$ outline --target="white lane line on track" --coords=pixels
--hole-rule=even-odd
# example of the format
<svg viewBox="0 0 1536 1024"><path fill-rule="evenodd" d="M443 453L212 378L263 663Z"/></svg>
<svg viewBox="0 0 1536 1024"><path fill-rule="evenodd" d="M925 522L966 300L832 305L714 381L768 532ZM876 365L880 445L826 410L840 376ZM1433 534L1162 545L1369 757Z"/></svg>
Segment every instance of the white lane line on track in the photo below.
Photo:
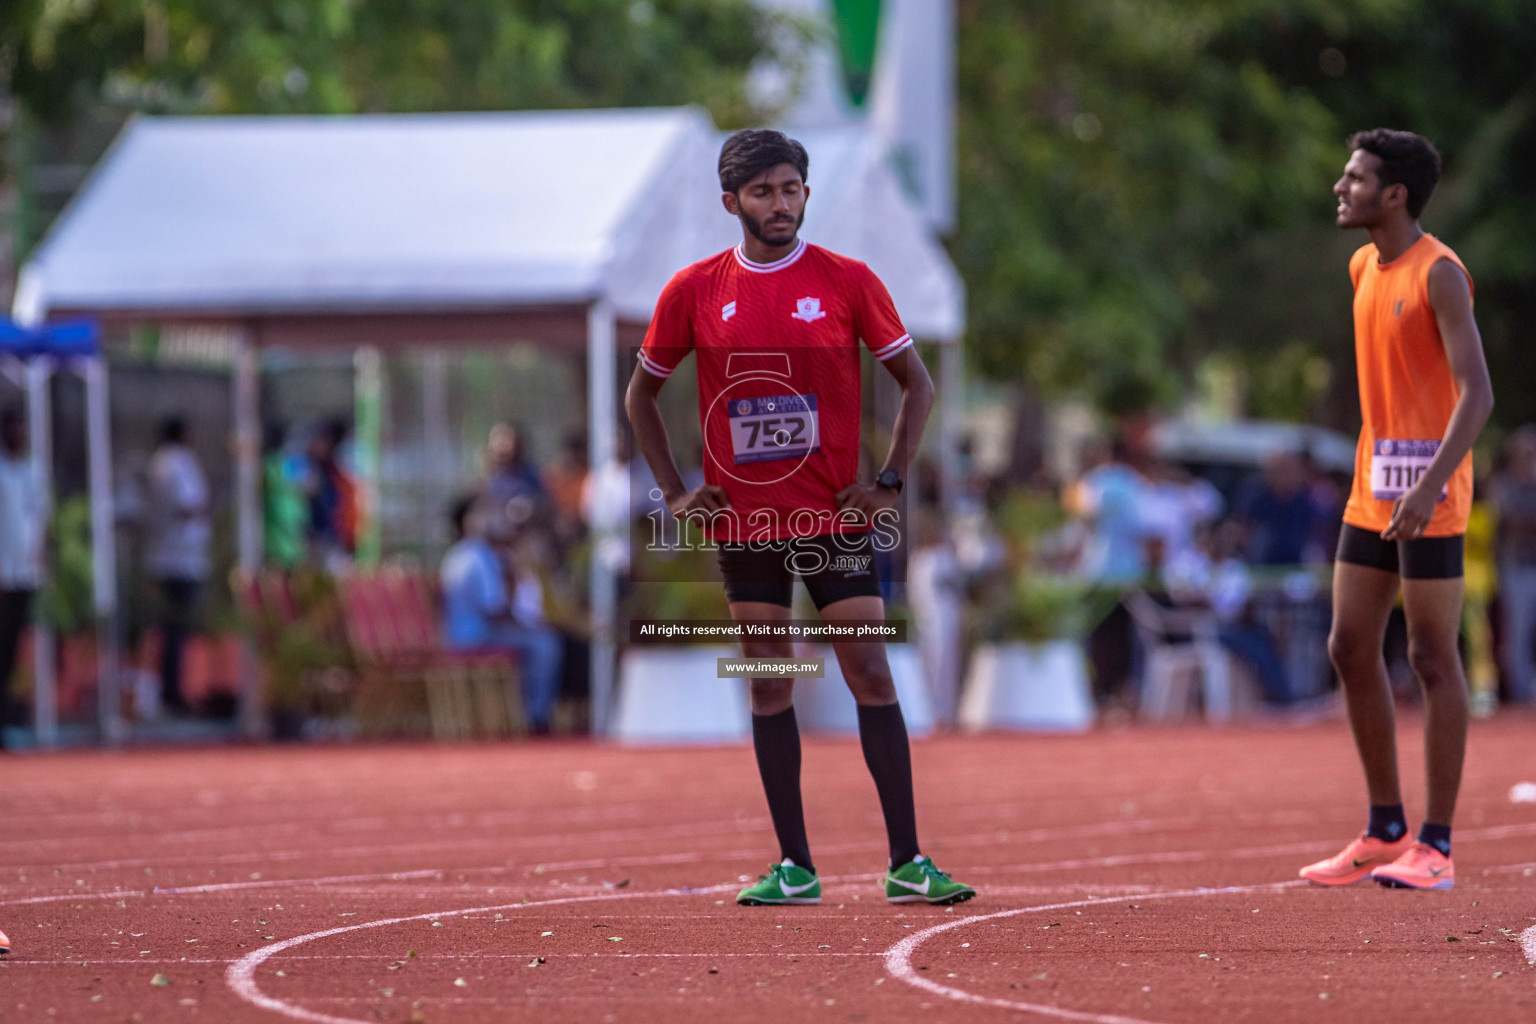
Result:
<svg viewBox="0 0 1536 1024"><path fill-rule="evenodd" d="M415 921L424 921L497 911L520 911L527 908L585 902L612 901L649 897L703 894L734 889L740 884L734 882L700 889L670 890L585 896L461 909L384 919L348 925L298 936L260 948L232 963L226 972L226 985L240 998L258 1007L312 1024L375 1024L371 1021L338 1017L301 1008L263 994L255 979L255 973L262 963L279 953L302 944L336 935Z"/></svg>
<svg viewBox="0 0 1536 1024"><path fill-rule="evenodd" d="M1117 867L1138 864L1181 863L1212 860L1211 850L1195 850L1131 854L996 866L984 866L967 870L968 875L1005 874L1089 868ZM1322 840L1220 850L1221 859L1254 859L1285 854L1315 852L1337 849L1339 840ZM1468 829L1457 832L1458 841L1499 839L1536 834L1536 822L1515 825Z"/></svg>
<svg viewBox="0 0 1536 1024"><path fill-rule="evenodd" d="M2 870L41 870L54 867L76 871L165 865L175 863L239 863L319 857L368 856L396 852L425 852L487 844L517 845L512 839L493 838L463 842L301 850L254 851L237 854L186 855L175 857L149 857L63 864L0 864ZM1002 829L946 837L946 846L982 846L1003 843L1036 843L1190 828L1200 824L1198 817L1182 817L1125 819L1089 825L1055 826L1018 831ZM884 842L826 844L817 848L823 856L885 848ZM767 830L772 822L765 818L732 821L733 831L743 834ZM722 833L722 826L657 826L663 829L686 829L686 835ZM518 836L518 842L569 841L571 833L553 833L542 836ZM571 861L548 868L604 866L615 862ZM608 841L609 835L601 834L575 836L582 841ZM667 838L659 835L647 838Z"/></svg>
<svg viewBox="0 0 1536 1024"><path fill-rule="evenodd" d="M1307 884L1299 879L1286 882L1212 889L1199 888L1165 893L1101 898L1017 908L990 914L959 918L911 934L885 952L885 968L890 975L913 986L955 1001L1031 1013L1090 1024L1153 1024L1139 1018L1070 1010L1055 1006L981 996L961 989L940 984L919 975L911 965L911 955L920 945L938 934L968 925L1031 913L1122 902L1126 899L1164 899L1195 896L1205 896L1280 890Z"/></svg>
<svg viewBox="0 0 1536 1024"><path fill-rule="evenodd" d="M1010 841L1029 843L1145 832L1190 825L1196 820L1191 818L1127 819L1094 825L1049 827L1013 833L1003 830L947 837L946 845L987 845ZM422 843L414 846L313 851L291 851L250 852L229 855L187 856L72 863L56 866L61 870L79 871L146 866L163 866L175 863L224 863L298 860L313 856L331 857L396 852L422 852ZM698 851L654 856L576 860L544 863L545 871L591 869L611 866L700 862L706 857ZM826 844L818 848L825 856L871 849L884 849L884 842ZM747 819L735 823L739 831L758 831L768 826L768 819ZM755 848L748 851L729 851L711 855L725 860L759 856L761 851ZM460 872L505 873L519 868L503 866L468 869ZM25 865L15 870L43 870L54 865ZM427 849L438 850L444 844L428 844ZM699 826L687 826L692 833ZM454 850L466 844L454 844ZM8 872L13 867L1 865Z"/></svg>
<svg viewBox="0 0 1536 1024"><path fill-rule="evenodd" d="M679 952L615 953L555 953L544 951L497 954L478 953L464 954L455 953L445 958L457 962L480 960L528 960L535 957L581 959L689 959L844 957L884 957L884 952L872 951L823 952L819 951L802 951L718 953ZM214 958L160 959L143 957L136 959L40 960L5 960L6 970L22 966L69 967L115 965L208 964L231 964L238 961L233 957ZM395 962L396 958L378 954L338 954L334 955L297 955L285 957L284 962L315 962L332 963L355 961ZM326 997L305 997L307 1001ZM432 963L430 956L421 962Z"/></svg>
<svg viewBox="0 0 1536 1024"><path fill-rule="evenodd" d="M0 906L149 896L160 894L190 894L249 889L414 879L439 875L505 875L527 870L526 866L494 866L460 869L440 869L303 879L254 881L159 889L69 893L0 901ZM977 876L1120 867L1141 864L1194 863L1211 859L1209 849L1120 855L970 868L969 873ZM548 871L656 864L697 863L715 855L685 853L629 858L595 859L549 863L542 866ZM1222 859L1255 859L1286 854L1326 851L1338 845L1333 839L1306 842L1226 849L1221 852ZM1505 838L1536 833L1536 823L1465 830L1458 836L1462 841ZM878 873L823 877L824 882L853 881L883 877ZM1056 837L1050 829L1039 830L1029 841L1042 841ZM731 851L730 855L722 854L719 859L733 859L743 851ZM1507 868L1488 868L1484 873L1511 870ZM1070 828L1058 832L1078 832L1084 829Z"/></svg>
<svg viewBox="0 0 1536 1024"><path fill-rule="evenodd" d="M151 895L192 894L292 886L340 885L360 882L403 881L440 875L505 875L527 870L526 864L512 867L494 866L460 869L425 869L413 871L283 880L266 880L168 888L65 893L0 901L0 906L146 897ZM1210 859L1210 850L1114 855L1002 866L979 866L967 872L978 876L1119 867L1143 864L1194 863ZM698 863L708 859L703 854L683 853L637 857L554 862L543 865L546 871L597 869L603 867ZM1332 839L1307 842L1227 849L1221 854L1224 859L1256 859L1293 853L1321 852L1338 845ZM1536 822L1465 830L1458 835L1461 841L1508 838L1536 833ZM1032 842L1119 825L1138 832L1143 820L1099 826L1069 827L1058 830L1040 829L1029 835ZM823 877L824 882L855 881L883 877L878 873ZM1485 868L1483 873L1505 873L1528 866L1520 865ZM743 851L731 851L718 859L738 859Z"/></svg>
<svg viewBox="0 0 1536 1024"><path fill-rule="evenodd" d="M172 887L156 887L149 889L63 894L4 900L0 900L0 906L20 905L161 895L178 895L197 894L290 886L314 886L372 881L403 881L437 876L444 873L438 869L423 869L418 871L296 879L278 879Z"/></svg>
<svg viewBox="0 0 1536 1024"><path fill-rule="evenodd" d="M236 854L189 855L76 862L64 864L0 864L4 871L46 870L56 868L73 872L190 863L253 863L307 859L438 851L445 848L456 851L467 845L503 842L493 838L465 843L441 843L306 850L249 851ZM945 846L982 846L1003 843L1039 843L1071 839L1171 830L1198 824L1198 818L1181 817L1126 819L1091 825L1056 826L1013 832L1003 829L947 836ZM547 870L596 867L649 862L645 859L629 858L546 863ZM817 848L824 856L864 851L885 848L884 842L826 844ZM743 834L767 830L771 823L766 819L744 819L731 822L736 833ZM732 829L716 825L704 828L705 834L716 835ZM574 837L581 841L596 841L607 838L601 834ZM688 825L687 836L696 835L702 826ZM740 850L719 854L721 858L741 856ZM702 856L694 852L670 855L685 858ZM572 839L570 833L542 838ZM762 852L754 848L748 855L756 857ZM508 870L504 867L477 870Z"/></svg>
<svg viewBox="0 0 1536 1024"><path fill-rule="evenodd" d="M1482 869L1482 874L1518 873L1531 874L1536 874L1536 861L1491 867Z"/></svg>
<svg viewBox="0 0 1536 1024"><path fill-rule="evenodd" d="M0 870L42 870L54 868L71 871L165 865L180 863L251 863L291 861L313 858L332 859L451 850L458 851L470 846L493 845L513 846L514 840L493 838L457 842L307 850L256 851L238 854L144 858L64 864L1 865ZM983 845L1013 841L1034 843L1108 833L1109 828L1125 832L1143 832L1166 826L1184 819L1136 819L1095 826L1069 826L1016 833L1000 831L948 837L946 845ZM1003 869L981 868L981 872L1000 870L1037 871L1099 866L1104 867L1121 866L1144 861L1099 858L1046 862L1012 866ZM1536 834L1536 822L1460 830L1457 838L1462 841L1513 838ZM545 866L547 870L602 867L648 862L642 859L617 858L599 861L562 862ZM1256 851L1299 852L1338 845L1332 840L1248 849ZM769 829L768 819L753 819L730 823L730 830L742 834ZM834 844L819 848L828 855L874 848L884 844ZM585 836L531 837L536 841L610 841L612 833ZM723 826L717 825L689 826L679 839L698 834L719 835ZM1132 858L1163 857L1180 858L1187 853L1123 855ZM722 859L740 857L741 850L699 856L701 861L715 855ZM519 871L520 866L467 869L485 872ZM678 863L688 863L694 853L667 855L679 857ZM646 841L667 836L651 835ZM1238 856L1234 850L1225 855ZM1256 852L1252 856L1268 855Z"/></svg>
<svg viewBox="0 0 1536 1024"><path fill-rule="evenodd" d="M324 847L312 850L275 850L204 856L157 857L74 863L56 866L72 869L131 867L181 862L204 863L227 863L319 857L334 859L345 857L365 857L412 852L456 851L471 847L493 846L503 848L513 848L561 843L586 843L636 846L650 844L662 839L716 836L726 833L744 834L770 831L772 822L766 818L735 821L653 826L593 833L514 834L509 836L463 837L452 840L416 843L345 847ZM36 863L22 865L0 863L4 871L49 868L57 865ZM319 840L327 842L335 837L320 835Z"/></svg>
<svg viewBox="0 0 1536 1024"><path fill-rule="evenodd" d="M1521 933L1521 946L1528 964L1536 964L1536 926L1532 926Z"/></svg>
<svg viewBox="0 0 1536 1024"><path fill-rule="evenodd" d="M460 841L301 850L250 851L234 854L185 855L172 857L148 857L53 864L6 864L0 861L0 870L42 870L53 867L75 871L167 865L174 863L243 863L316 857L375 856L380 854L458 850L467 846L490 845L514 846L554 842L653 841L668 838L688 838L699 835L744 834L766 831L772 826L768 818L751 818L710 825L653 826L645 836L623 833L573 834L569 832L466 839ZM1060 826L1013 832L1003 829L948 837L947 843L962 845L986 845L1002 842L1040 842L1169 829L1192 824L1195 818L1169 818L1165 819L1130 819L1089 826ZM818 848L824 855L884 848L882 841L824 845ZM589 866L592 862L568 862L575 866Z"/></svg>
<svg viewBox="0 0 1536 1024"><path fill-rule="evenodd" d="M118 844L141 840L181 845L202 839L313 833L324 829L329 835L368 832L437 832L453 828L482 829L504 827L535 833L590 822L613 824L616 819L643 820L656 814L652 807L625 807L614 813L589 809L543 814L489 812L468 816L436 813L415 813L396 818L383 817L349 818L335 814L311 813L298 821L288 816L223 827L170 833L162 830L144 830L145 820L171 816L163 809L147 810L141 813L89 814L66 815L63 823L53 815L38 816L53 832L74 822L97 836L121 826L110 838ZM78 836L25 836L20 824L4 839L0 839L0 851L14 847L30 850L48 846L74 846L82 842ZM220 807L198 807L187 813L201 820ZM17 816L7 815L8 824L17 824Z"/></svg>

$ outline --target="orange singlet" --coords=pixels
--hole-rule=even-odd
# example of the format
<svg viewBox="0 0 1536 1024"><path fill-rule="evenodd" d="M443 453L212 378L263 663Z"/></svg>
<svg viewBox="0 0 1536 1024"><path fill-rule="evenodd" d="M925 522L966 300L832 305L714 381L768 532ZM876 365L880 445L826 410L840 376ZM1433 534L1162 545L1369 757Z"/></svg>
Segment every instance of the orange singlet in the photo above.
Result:
<svg viewBox="0 0 1536 1024"><path fill-rule="evenodd" d="M1388 526L1394 502L1423 474L1440 443L1459 395L1428 293L1428 272L1440 259L1449 259L1467 273L1455 252L1427 232L1394 261L1381 264L1374 243L1355 251L1349 266L1355 289L1353 308L1362 423L1357 449L1353 486L1343 517L1345 523L1378 533ZM1472 460L1469 452L1453 473L1422 537L1445 537L1465 534L1472 497Z"/></svg>

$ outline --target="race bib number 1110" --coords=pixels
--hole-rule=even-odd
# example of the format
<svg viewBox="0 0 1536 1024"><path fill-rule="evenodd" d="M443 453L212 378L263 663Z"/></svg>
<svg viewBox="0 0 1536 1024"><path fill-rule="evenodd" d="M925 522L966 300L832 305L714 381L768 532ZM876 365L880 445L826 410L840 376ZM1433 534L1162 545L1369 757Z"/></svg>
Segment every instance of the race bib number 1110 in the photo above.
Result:
<svg viewBox="0 0 1536 1024"><path fill-rule="evenodd" d="M728 411L734 459L736 465L792 458L799 459L820 449L816 394L768 396L730 400Z"/></svg>
<svg viewBox="0 0 1536 1024"><path fill-rule="evenodd" d="M1417 483L1429 466L1440 445L1440 440L1418 440L1380 439L1375 442L1372 454L1370 470L1372 496L1379 500L1397 500ZM1443 487L1438 500L1446 501L1447 491Z"/></svg>

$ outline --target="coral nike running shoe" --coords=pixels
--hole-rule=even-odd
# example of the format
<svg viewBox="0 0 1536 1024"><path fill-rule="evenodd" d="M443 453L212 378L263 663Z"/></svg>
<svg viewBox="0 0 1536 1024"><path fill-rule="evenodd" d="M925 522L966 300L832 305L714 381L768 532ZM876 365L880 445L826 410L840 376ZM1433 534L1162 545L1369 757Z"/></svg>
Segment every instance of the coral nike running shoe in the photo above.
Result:
<svg viewBox="0 0 1536 1024"><path fill-rule="evenodd" d="M1406 851L1411 844L1407 836L1394 842L1383 841L1363 833L1352 841L1337 855L1302 868L1299 872L1300 877L1315 884L1326 886L1350 885L1360 881L1372 873L1373 869L1390 864Z"/></svg>
<svg viewBox="0 0 1536 1024"><path fill-rule="evenodd" d="M0 932L0 956L4 956L10 952L10 942L7 936L2 932Z"/></svg>
<svg viewBox="0 0 1536 1024"><path fill-rule="evenodd" d="M1454 868L1452 859L1427 844L1415 842L1399 857L1389 864L1375 868L1370 877L1380 885L1387 887L1423 889L1451 889L1454 885Z"/></svg>

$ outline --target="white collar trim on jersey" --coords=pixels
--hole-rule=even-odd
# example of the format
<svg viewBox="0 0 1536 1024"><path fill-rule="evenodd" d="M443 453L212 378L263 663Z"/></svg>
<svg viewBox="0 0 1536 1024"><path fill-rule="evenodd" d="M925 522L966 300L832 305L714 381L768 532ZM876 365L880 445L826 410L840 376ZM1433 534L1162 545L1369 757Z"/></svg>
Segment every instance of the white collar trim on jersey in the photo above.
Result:
<svg viewBox="0 0 1536 1024"><path fill-rule="evenodd" d="M756 263L748 259L744 253L744 243L738 245L733 251L736 261L741 267L756 273L771 273L786 268L796 262L803 254L807 248L807 244L804 239L799 239L796 246L790 253L778 260L771 263L763 264Z"/></svg>

